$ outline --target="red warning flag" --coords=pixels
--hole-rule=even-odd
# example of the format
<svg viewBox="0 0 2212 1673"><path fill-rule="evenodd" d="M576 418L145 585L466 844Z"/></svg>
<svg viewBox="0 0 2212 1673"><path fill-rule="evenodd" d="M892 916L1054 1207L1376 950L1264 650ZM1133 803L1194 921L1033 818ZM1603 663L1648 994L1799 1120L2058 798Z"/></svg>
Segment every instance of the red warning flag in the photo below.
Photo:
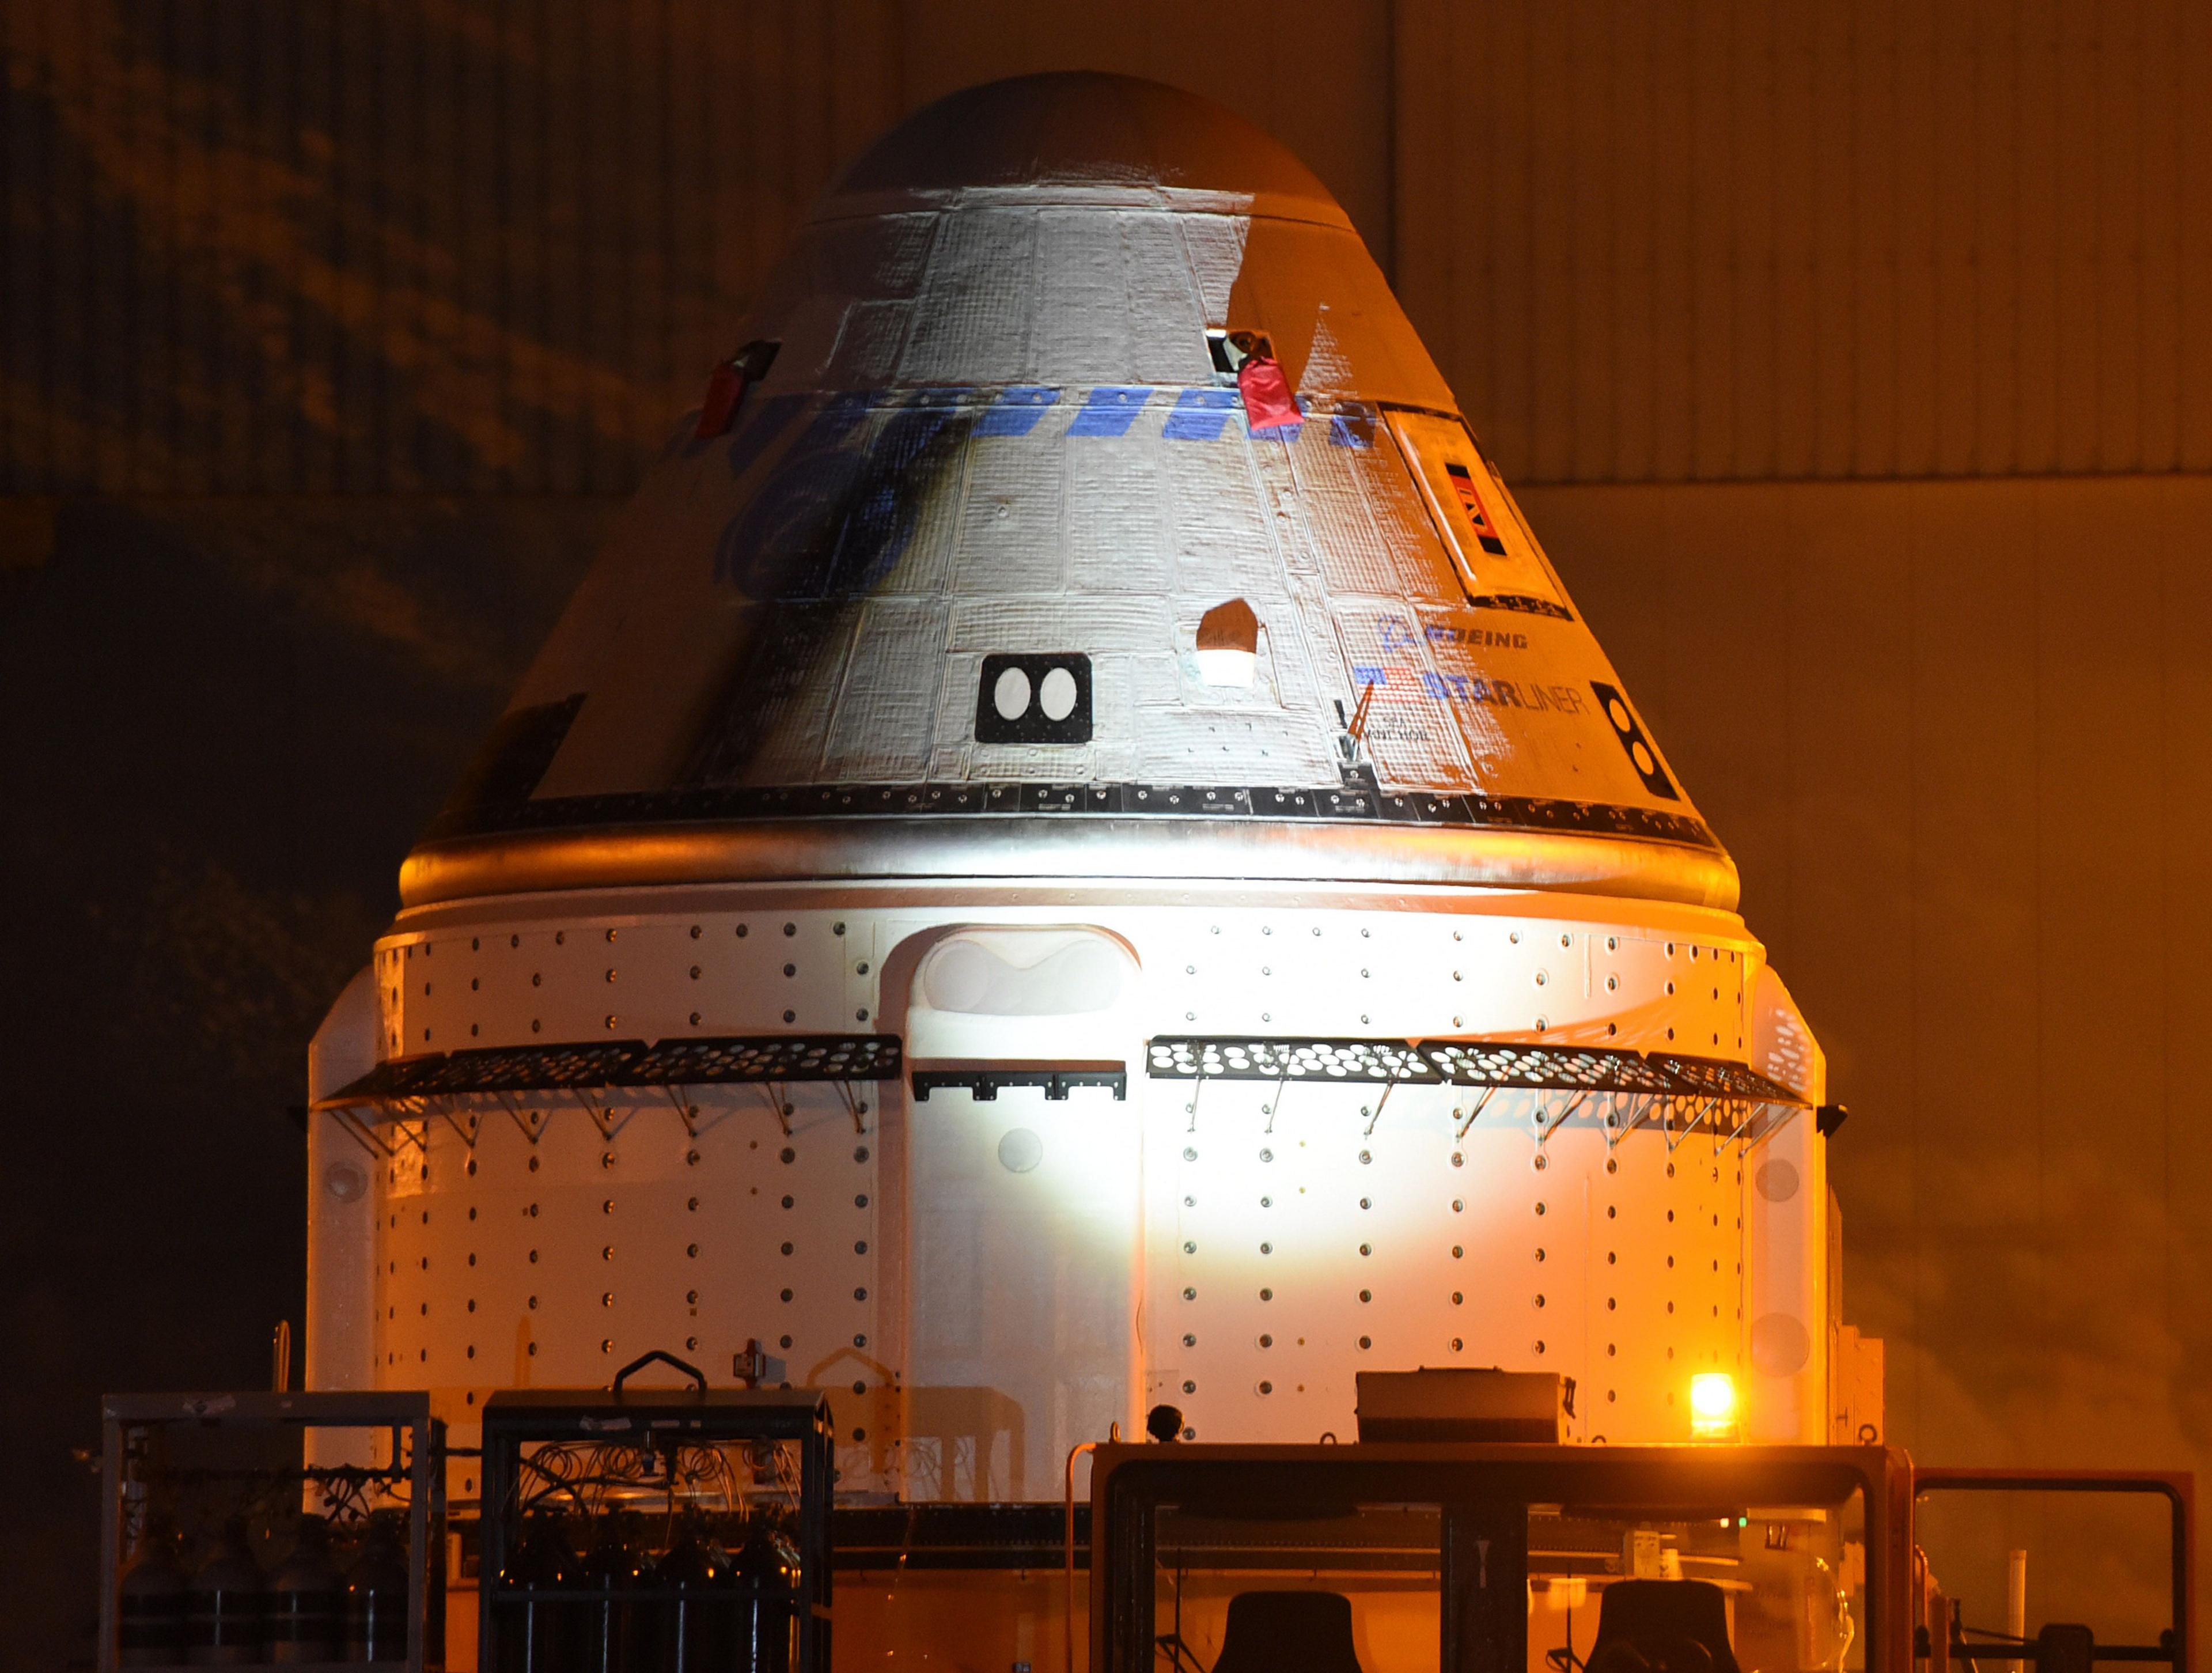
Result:
<svg viewBox="0 0 2212 1673"><path fill-rule="evenodd" d="M1302 417L1279 362L1269 355L1255 354L1245 359L1238 369L1237 377L1247 414L1249 429L1255 433L1299 424Z"/></svg>
<svg viewBox="0 0 2212 1673"><path fill-rule="evenodd" d="M708 440L728 433L748 386L741 358L720 362L713 368L704 397L696 433L696 440Z"/></svg>
<svg viewBox="0 0 2212 1673"><path fill-rule="evenodd" d="M1473 526L1481 549L1489 555L1504 557L1506 549L1494 526L1489 519L1474 485L1470 471L1458 463L1447 463L1446 471L1454 489Z"/></svg>

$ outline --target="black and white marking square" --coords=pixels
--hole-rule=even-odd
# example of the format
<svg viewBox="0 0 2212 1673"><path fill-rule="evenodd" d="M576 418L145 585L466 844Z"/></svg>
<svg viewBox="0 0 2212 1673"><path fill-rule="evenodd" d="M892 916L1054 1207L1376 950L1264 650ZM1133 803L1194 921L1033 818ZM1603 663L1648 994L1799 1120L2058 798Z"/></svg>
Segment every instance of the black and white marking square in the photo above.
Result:
<svg viewBox="0 0 2212 1673"><path fill-rule="evenodd" d="M1678 801L1680 796L1623 694L1613 684L1593 681L1592 688L1606 716L1647 789L1655 796Z"/></svg>
<svg viewBox="0 0 2212 1673"><path fill-rule="evenodd" d="M994 654L984 657L980 677L975 737L980 743L1085 744L1092 739L1091 668L1088 655L1076 652L1030 654Z"/></svg>

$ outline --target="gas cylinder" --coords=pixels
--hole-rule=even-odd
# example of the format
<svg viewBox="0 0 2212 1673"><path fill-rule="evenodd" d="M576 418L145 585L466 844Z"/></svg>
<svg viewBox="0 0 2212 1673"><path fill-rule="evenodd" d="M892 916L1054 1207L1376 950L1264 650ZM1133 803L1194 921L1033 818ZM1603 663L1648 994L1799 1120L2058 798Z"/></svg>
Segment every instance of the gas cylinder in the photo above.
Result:
<svg viewBox="0 0 2212 1673"><path fill-rule="evenodd" d="M246 1519L234 1517L191 1577L187 1596L185 1627L186 1662L198 1665L250 1664L261 1660L266 1597L264 1574L254 1554Z"/></svg>
<svg viewBox="0 0 2212 1673"><path fill-rule="evenodd" d="M292 1553L268 1577L267 1660L275 1664L323 1663L337 1658L342 1649L344 1591L340 1573L331 1551L328 1524L319 1515L302 1515Z"/></svg>
<svg viewBox="0 0 2212 1673"><path fill-rule="evenodd" d="M118 1584L118 1661L122 1666L173 1666L184 1663L188 1579L177 1555L175 1530L166 1518L149 1517Z"/></svg>
<svg viewBox="0 0 2212 1673"><path fill-rule="evenodd" d="M799 1560L797 1552L771 1518L757 1513L750 1522L732 1562L738 1598L736 1654L730 1665L750 1673L787 1673L793 1660Z"/></svg>
<svg viewBox="0 0 2212 1673"><path fill-rule="evenodd" d="M579 1607L549 1595L580 1584L576 1560L555 1514L541 1513L524 1517L514 1550L501 1572L489 1605L498 1611L497 1665L492 1673L567 1673L577 1659L580 1633L576 1629Z"/></svg>
<svg viewBox="0 0 2212 1673"><path fill-rule="evenodd" d="M343 1659L349 1662L404 1661L408 1652L408 1600L410 1574L399 1518L404 1512L381 1511L372 1514L361 1547L345 1576Z"/></svg>

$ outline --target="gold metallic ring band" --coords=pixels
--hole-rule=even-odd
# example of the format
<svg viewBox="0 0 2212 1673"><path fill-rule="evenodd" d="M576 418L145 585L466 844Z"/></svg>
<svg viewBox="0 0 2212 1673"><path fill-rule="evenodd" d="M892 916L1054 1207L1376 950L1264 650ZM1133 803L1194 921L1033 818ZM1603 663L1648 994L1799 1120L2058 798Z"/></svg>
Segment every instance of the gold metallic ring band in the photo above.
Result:
<svg viewBox="0 0 2212 1673"><path fill-rule="evenodd" d="M1733 910L1739 898L1738 872L1726 853L1661 841L1551 832L1283 822L1036 818L866 818L655 824L465 838L422 844L408 855L399 875L403 905L412 908L466 898L591 888L730 882L913 879L1079 882L1096 879L1206 879L1486 886L1604 895Z"/></svg>

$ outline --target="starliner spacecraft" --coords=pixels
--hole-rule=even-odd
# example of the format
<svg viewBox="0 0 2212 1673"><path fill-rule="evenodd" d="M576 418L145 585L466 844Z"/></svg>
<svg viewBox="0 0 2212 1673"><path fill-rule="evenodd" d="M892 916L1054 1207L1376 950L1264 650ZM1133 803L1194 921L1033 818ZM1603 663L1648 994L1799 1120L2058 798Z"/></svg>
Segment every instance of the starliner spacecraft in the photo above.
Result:
<svg viewBox="0 0 2212 1673"><path fill-rule="evenodd" d="M1153 1457L1366 1458L1395 1410L1413 1436L1530 1439L1549 1460L1723 1442L1768 1459L1881 1443L1879 1351L1838 1323L1822 1052L1736 909L1737 875L1340 206L1284 147L1199 96L1107 75L1048 75L970 89L923 110L860 157L802 227L480 753L403 867L402 910L312 1045L307 1390L427 1396L448 1440L445 1514L490 1526L520 1489L495 1472L493 1416L550 1390L598 1389L653 1352L760 1398L819 1400L837 1524L836 1661L1006 1669L1070 1657L1076 1621L1112 1665L1306 1667L1340 1638L1364 1666L1532 1667L1607 1574L1659 1586L1718 1573L1740 1646L1771 1627L1765 1667L1869 1665L1866 1564L1892 1504L1776 1475L1601 1530L1567 1491L1523 1486L1512 1527L1462 1506L1421 1523L1409 1487L1312 1488L1300 1523L1273 1500L1273 1585L1197 1582L1196 1534L1150 1530L1078 1598L1062 1573L1063 1500ZM455 1538L453 1622L521 1583L523 1554ZM1389 1569L1406 1553L1452 1580L1443 1633ZM1117 1585L1164 1600L1173 1570L1174 1622L1117 1640ZM1496 1567L1501 1639L1471 1652ZM606 1469L556 1481L562 1515ZM455 1666L492 1639L451 1627Z"/></svg>
<svg viewBox="0 0 2212 1673"><path fill-rule="evenodd" d="M472 1095L377 1168L334 1121L314 1127L307 1385L429 1387L453 1426L501 1387L595 1384L651 1348L836 1391L841 1494L902 1502L1058 1502L1069 1450L1172 1404L1189 1439L1288 1442L1353 1433L1356 1372L1452 1366L1554 1371L1576 1380L1575 1436L1617 1443L1689 1439L1695 1372L1736 1377L1749 1438L1827 1439L1831 1352L1820 1051L1735 909L1737 879L1340 206L1281 145L1192 94L1109 76L1060 75L957 94L898 127L844 174L773 272L702 411L684 420L462 784L404 867L402 913L313 1044L315 1098Z"/></svg>

